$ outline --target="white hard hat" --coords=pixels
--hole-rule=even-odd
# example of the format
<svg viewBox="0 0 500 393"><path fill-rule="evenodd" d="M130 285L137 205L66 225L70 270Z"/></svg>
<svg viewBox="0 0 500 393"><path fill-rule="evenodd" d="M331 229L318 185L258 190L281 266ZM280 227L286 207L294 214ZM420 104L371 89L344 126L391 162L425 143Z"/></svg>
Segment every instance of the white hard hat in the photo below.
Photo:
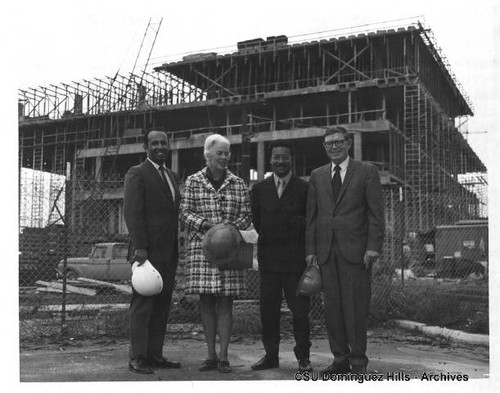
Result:
<svg viewBox="0 0 500 393"><path fill-rule="evenodd" d="M141 295L146 296L151 296L159 294L162 291L163 285L162 277L159 273L147 259L142 265L138 265L138 262L135 262L132 266L132 285L135 290Z"/></svg>

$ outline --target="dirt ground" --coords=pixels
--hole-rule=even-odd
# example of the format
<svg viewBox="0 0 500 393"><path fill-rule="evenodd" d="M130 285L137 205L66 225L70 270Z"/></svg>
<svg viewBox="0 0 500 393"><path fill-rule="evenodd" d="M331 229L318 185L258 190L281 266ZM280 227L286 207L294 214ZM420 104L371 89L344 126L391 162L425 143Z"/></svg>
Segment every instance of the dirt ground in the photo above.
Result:
<svg viewBox="0 0 500 393"><path fill-rule="evenodd" d="M296 380L297 364L293 354L293 338L289 336L283 337L280 349L280 368L256 372L251 370L251 365L263 355L263 347L258 336L244 337L234 337L230 346L230 360L233 370L231 374L222 374L216 371L206 372L198 372L199 363L206 357L206 352L203 334L196 331L189 332L169 333L165 344L164 353L167 358L182 362L182 368L177 370L158 370L152 375L138 375L127 370L128 341L124 339L110 339L104 337L98 340L84 341L71 340L64 343L22 344L20 351L20 382L46 382L135 381L229 381ZM367 372L379 375L386 381L392 379L398 381L407 379L421 381L424 377L449 379L451 375L460 375L470 380L488 380L490 371L488 347L451 343L398 328L377 328L369 331L368 355L370 359ZM312 339L311 361L315 370L320 371L329 365L332 360L326 336L316 334ZM314 374L310 374L310 379L314 379Z"/></svg>

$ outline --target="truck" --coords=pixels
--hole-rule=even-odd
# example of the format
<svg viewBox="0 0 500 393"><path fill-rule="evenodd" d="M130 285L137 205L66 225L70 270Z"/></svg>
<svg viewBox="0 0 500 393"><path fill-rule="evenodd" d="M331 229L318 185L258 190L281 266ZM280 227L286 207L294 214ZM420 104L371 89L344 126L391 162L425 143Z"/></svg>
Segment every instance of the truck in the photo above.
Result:
<svg viewBox="0 0 500 393"><path fill-rule="evenodd" d="M454 225L442 225L436 227L435 240L436 266L438 275L446 277L464 277L473 273L481 276L485 274L488 267L488 220L464 220L455 223Z"/></svg>
<svg viewBox="0 0 500 393"><path fill-rule="evenodd" d="M28 227L22 228L19 234L19 287L33 286L37 280L49 280L54 277L54 273L60 259L64 253L62 240L64 228L59 225L51 225L53 226L42 228L32 228Z"/></svg>
<svg viewBox="0 0 500 393"><path fill-rule="evenodd" d="M74 280L80 277L89 278L104 281L129 281L131 278L131 265L128 259L128 243L109 242L107 243L98 243L94 244L88 257L75 257L67 258L66 271L66 276L68 280ZM61 260L58 265L57 274L58 278L62 277L64 273L64 260Z"/></svg>

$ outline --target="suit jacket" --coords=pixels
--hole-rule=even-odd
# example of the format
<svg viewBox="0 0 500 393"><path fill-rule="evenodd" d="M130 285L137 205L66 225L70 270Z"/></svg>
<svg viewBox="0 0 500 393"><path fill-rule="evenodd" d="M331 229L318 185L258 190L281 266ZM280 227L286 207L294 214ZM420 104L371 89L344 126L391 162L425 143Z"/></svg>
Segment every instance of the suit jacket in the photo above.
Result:
<svg viewBox="0 0 500 393"><path fill-rule="evenodd" d="M293 174L280 199L278 197L273 175L252 186L251 203L254 227L259 234L258 245L258 252L259 270L264 271L273 271L284 272L297 271L301 272L305 266L305 222L307 191L308 183Z"/></svg>
<svg viewBox="0 0 500 393"><path fill-rule="evenodd" d="M177 215L180 197L176 176L167 167L167 171L175 190L175 203L173 199L169 186L165 183L156 169L148 159L139 165L130 168L126 175L124 197L124 216L130 236L132 250L140 248L147 249L149 260L162 275L165 270L166 264L177 264L178 238L178 220Z"/></svg>
<svg viewBox="0 0 500 393"><path fill-rule="evenodd" d="M365 251L369 249L380 253L383 244L384 226L384 214L382 190L377 168L371 164L350 159L338 199L334 204L331 176L331 163L316 169L311 174L308 192L307 209L306 253L317 255L319 264L326 264L335 238L337 249L347 262L354 264L362 264Z"/></svg>

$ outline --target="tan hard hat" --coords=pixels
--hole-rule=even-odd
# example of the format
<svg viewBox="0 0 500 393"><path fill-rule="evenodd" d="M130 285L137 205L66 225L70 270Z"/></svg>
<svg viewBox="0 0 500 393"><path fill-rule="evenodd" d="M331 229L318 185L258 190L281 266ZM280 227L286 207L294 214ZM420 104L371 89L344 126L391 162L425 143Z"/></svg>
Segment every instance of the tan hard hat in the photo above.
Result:
<svg viewBox="0 0 500 393"><path fill-rule="evenodd" d="M302 275L296 290L296 296L300 295L311 296L321 291L322 287L322 279L320 270L316 262L307 265Z"/></svg>
<svg viewBox="0 0 500 393"><path fill-rule="evenodd" d="M227 223L221 223L215 225L206 232L202 241L202 250L205 257L210 263L221 267L226 265L233 261L236 258L241 247L242 241L241 235L234 225Z"/></svg>

